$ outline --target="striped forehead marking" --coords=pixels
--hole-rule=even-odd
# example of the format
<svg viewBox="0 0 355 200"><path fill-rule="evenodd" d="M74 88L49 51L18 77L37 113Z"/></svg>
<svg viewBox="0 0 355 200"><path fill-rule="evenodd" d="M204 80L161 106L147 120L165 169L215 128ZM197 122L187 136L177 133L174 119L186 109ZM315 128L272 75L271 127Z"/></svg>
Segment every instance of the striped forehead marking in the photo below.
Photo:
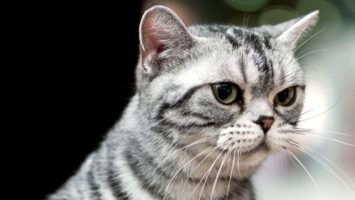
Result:
<svg viewBox="0 0 355 200"><path fill-rule="evenodd" d="M241 52L247 54L251 54L252 61L258 72L259 73L258 78L259 82L254 86L253 90L255 95L262 94L270 89L273 85L274 74L273 69L273 63L271 59L266 56L266 51L271 51L272 49L270 41L270 36L251 31L245 30L237 27L233 27L226 30L225 33L226 40L230 42L233 48L238 48L242 46L245 52ZM245 67L245 61L242 56L239 63L238 63L241 68L241 73L242 71L244 81L247 82L248 78Z"/></svg>

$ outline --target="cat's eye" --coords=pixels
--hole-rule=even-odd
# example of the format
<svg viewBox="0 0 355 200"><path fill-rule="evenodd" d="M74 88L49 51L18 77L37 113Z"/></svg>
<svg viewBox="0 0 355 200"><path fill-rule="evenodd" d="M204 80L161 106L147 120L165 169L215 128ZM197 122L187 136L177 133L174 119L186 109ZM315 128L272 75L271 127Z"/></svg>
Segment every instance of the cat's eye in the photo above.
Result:
<svg viewBox="0 0 355 200"><path fill-rule="evenodd" d="M290 106L295 102L296 98L296 87L290 87L280 92L275 96L274 101L275 104L283 106Z"/></svg>
<svg viewBox="0 0 355 200"><path fill-rule="evenodd" d="M224 82L222 83L218 83L212 84L212 90L215 97L219 102L226 105L236 102L240 99L241 93L240 95L240 90L237 85L236 85L232 83Z"/></svg>

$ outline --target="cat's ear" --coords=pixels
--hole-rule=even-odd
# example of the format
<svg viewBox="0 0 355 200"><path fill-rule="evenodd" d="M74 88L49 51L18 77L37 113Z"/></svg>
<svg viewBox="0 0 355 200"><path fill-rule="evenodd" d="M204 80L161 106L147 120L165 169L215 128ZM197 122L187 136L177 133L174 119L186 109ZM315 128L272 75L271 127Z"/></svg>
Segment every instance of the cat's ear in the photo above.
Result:
<svg viewBox="0 0 355 200"><path fill-rule="evenodd" d="M318 17L319 11L317 10L306 15L286 22L273 26L274 27L272 28L278 32L276 39L280 42L288 46L292 49L294 49L299 41L310 29L314 27L318 20Z"/></svg>
<svg viewBox="0 0 355 200"><path fill-rule="evenodd" d="M146 11L143 15L140 24L140 29L139 31L140 37L141 59L143 68L147 71L153 72L161 69L157 69L160 68L159 63L164 60L177 54L185 49L192 47L193 41L192 37L186 27L182 21L173 11L166 7L162 6L154 6Z"/></svg>

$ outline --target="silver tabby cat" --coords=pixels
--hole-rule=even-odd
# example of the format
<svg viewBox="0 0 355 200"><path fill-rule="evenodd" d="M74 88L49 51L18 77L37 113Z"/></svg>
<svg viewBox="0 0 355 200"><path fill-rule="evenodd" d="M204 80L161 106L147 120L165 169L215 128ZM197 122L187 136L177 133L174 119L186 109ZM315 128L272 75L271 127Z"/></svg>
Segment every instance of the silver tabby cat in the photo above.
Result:
<svg viewBox="0 0 355 200"><path fill-rule="evenodd" d="M136 70L136 91L120 120L109 133L99 148L88 157L77 173L61 188L55 194L49 195L48 200L154 200L158 199L171 200L210 199L251 200L255 199L250 178L269 154L281 151L288 151L291 147L290 141L294 139L292 132L296 127L303 106L305 85L304 74L293 53L299 40L317 21L318 11L277 25L246 28L236 26L204 25L186 27L174 12L164 6L155 6L145 12L140 23L140 45L141 53Z"/></svg>

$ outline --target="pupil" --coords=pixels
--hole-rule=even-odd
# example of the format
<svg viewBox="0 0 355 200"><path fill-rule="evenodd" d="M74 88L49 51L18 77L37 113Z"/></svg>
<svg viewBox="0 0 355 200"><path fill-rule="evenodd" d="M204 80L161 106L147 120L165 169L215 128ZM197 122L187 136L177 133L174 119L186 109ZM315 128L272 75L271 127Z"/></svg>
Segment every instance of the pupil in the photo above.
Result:
<svg viewBox="0 0 355 200"><path fill-rule="evenodd" d="M220 84L218 90L219 98L223 100L227 99L230 95L232 93L232 89L229 85L225 84Z"/></svg>
<svg viewBox="0 0 355 200"><path fill-rule="evenodd" d="M286 100L287 100L287 99L289 95L289 90L288 89L283 91L278 95L279 100L282 102Z"/></svg>

